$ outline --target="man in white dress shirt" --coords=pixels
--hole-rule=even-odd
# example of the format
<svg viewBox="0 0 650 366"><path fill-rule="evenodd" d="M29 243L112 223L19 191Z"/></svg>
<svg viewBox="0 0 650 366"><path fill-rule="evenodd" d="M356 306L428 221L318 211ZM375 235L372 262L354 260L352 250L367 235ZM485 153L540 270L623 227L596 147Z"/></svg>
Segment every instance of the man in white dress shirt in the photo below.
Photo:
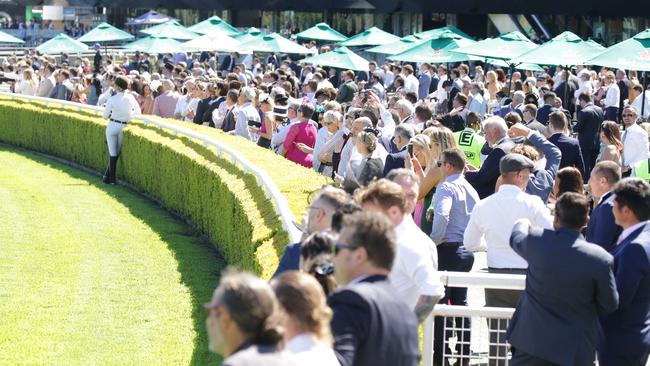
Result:
<svg viewBox="0 0 650 366"><path fill-rule="evenodd" d="M431 312L435 305L444 294L444 288L436 271L437 255L433 248L432 240L418 228L408 210L406 194L404 189L398 184L385 179L381 179L372 183L368 187L361 195L360 202L364 210L373 211L385 215L395 228L396 238L396 253L392 268L388 277L399 298L404 300L415 312L421 323ZM412 188L417 188L417 183L411 182L409 191L415 193Z"/></svg>
<svg viewBox="0 0 650 366"><path fill-rule="evenodd" d="M528 263L511 249L509 242L513 226L516 221L523 218L528 219L534 227L541 227L547 229L553 229L553 218L541 198L525 193L530 176L535 166L534 162L520 154L510 153L502 158L499 165L501 176L503 182L496 192L475 205L465 232L463 242L466 249L470 251L486 250L488 268L490 273L525 274ZM523 291L485 289L486 306L515 308ZM506 321L494 321L489 324L491 329L490 336L490 344L505 344L505 332L498 332L497 329L503 330L507 328ZM505 346L490 346L490 356L499 356L502 361L495 363L492 359L489 365L502 365L507 351Z"/></svg>
<svg viewBox="0 0 650 366"><path fill-rule="evenodd" d="M416 94L417 97L419 86L419 81L414 75L414 68L410 65L406 65L403 67L404 79L404 91L408 93L411 92Z"/></svg>
<svg viewBox="0 0 650 366"><path fill-rule="evenodd" d="M618 123L618 111L620 100L620 91L619 87L616 82L616 79L614 73L610 71L606 75L605 79L607 87L607 91L605 99L602 101L605 120L610 120Z"/></svg>
<svg viewBox="0 0 650 366"><path fill-rule="evenodd" d="M623 176L629 176L632 168L638 163L650 157L649 149L648 134L642 127L637 124L638 114L636 108L630 106L624 107L623 116L623 120L625 127L625 129L622 135L622 141L624 146L623 155L623 166L622 168Z"/></svg>

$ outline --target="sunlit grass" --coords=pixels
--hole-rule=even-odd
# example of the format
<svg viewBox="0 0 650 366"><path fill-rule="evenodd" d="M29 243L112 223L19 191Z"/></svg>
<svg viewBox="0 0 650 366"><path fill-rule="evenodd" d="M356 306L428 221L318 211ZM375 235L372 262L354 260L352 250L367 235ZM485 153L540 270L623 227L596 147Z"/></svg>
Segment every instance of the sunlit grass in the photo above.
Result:
<svg viewBox="0 0 650 366"><path fill-rule="evenodd" d="M0 364L96 365L197 365L218 364L217 358L208 352L201 304L209 299L222 264L214 248L202 240L188 227L151 202L123 187L102 185L98 178L34 155L0 147Z"/></svg>

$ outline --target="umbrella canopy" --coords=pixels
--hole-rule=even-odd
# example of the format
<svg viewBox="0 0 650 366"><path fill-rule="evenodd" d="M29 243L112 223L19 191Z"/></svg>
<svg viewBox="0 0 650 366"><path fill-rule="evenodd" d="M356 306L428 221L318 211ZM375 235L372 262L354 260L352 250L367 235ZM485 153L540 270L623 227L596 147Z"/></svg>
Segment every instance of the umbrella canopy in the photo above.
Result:
<svg viewBox="0 0 650 366"><path fill-rule="evenodd" d="M44 54L77 53L88 51L88 46L83 43L71 38L63 33L61 33L53 38L45 42L36 48L37 51Z"/></svg>
<svg viewBox="0 0 650 366"><path fill-rule="evenodd" d="M166 37L160 36L148 36L148 37L137 40L128 44L124 46L124 48L132 50L144 52L152 54L156 54L175 53L181 51L180 47L181 43L174 39Z"/></svg>
<svg viewBox="0 0 650 366"><path fill-rule="evenodd" d="M239 30L234 27L217 16L213 16L205 20L187 28L189 30L196 33L203 34L213 33L215 31L220 31L230 36L234 36L240 34Z"/></svg>
<svg viewBox="0 0 650 366"><path fill-rule="evenodd" d="M544 65L571 66L583 64L587 61L603 51L605 48L593 42L585 41L573 33L566 31L551 40L536 48L509 61L514 64L521 63L530 63Z"/></svg>
<svg viewBox="0 0 650 366"><path fill-rule="evenodd" d="M475 57L465 54L453 52L457 48L466 46L475 43L473 40L467 39L449 31L447 31L439 35L439 38L435 38L424 41L405 51L388 58L392 60L414 62L444 63L459 62L476 59Z"/></svg>
<svg viewBox="0 0 650 366"><path fill-rule="evenodd" d="M77 40L81 42L89 43L130 40L135 37L129 33L119 29L109 24L105 23L102 23L90 31L79 38Z"/></svg>
<svg viewBox="0 0 650 366"><path fill-rule="evenodd" d="M178 40L190 40L198 37L198 34L189 30L183 26L176 20L172 20L143 30L141 32L147 35L153 35L162 36Z"/></svg>
<svg viewBox="0 0 650 366"><path fill-rule="evenodd" d="M251 27L244 32L239 34L233 37L235 38L241 42L244 43L263 37L264 35L260 30L254 27Z"/></svg>
<svg viewBox="0 0 650 366"><path fill-rule="evenodd" d="M373 46L384 45L390 43L396 42L400 40L400 38L394 35L384 31L376 27L371 28L366 30L365 31L351 37L348 40L338 43L342 46L350 47Z"/></svg>
<svg viewBox="0 0 650 366"><path fill-rule="evenodd" d="M25 43L24 41L11 35L4 32L0 31L0 43Z"/></svg>
<svg viewBox="0 0 650 366"><path fill-rule="evenodd" d="M540 66L535 64L523 63L522 64L514 65L515 70L516 69L522 70L539 71L544 71L544 69ZM511 65L507 62L503 60L497 59L486 59L486 63L496 66L506 68L510 68Z"/></svg>
<svg viewBox="0 0 650 366"><path fill-rule="evenodd" d="M331 51L303 59L299 62L305 63L350 70L368 70L369 61L359 56L344 46Z"/></svg>
<svg viewBox="0 0 650 366"><path fill-rule="evenodd" d="M318 23L318 24L301 32L296 35L298 39L310 40L323 41L334 42L338 42L347 40L347 37L335 30L325 23Z"/></svg>
<svg viewBox="0 0 650 366"><path fill-rule="evenodd" d="M240 41L229 36L219 31L214 31L189 41L181 44L180 46L183 50L192 51L203 51L226 52L235 52L241 43Z"/></svg>
<svg viewBox="0 0 650 366"><path fill-rule="evenodd" d="M176 19L152 10L126 23L128 25L142 25L159 24L167 22Z"/></svg>
<svg viewBox="0 0 650 366"><path fill-rule="evenodd" d="M438 37L442 33L449 31L462 37L469 39L473 39L473 38L461 30L456 27L452 25L448 25L443 27L429 30L413 34L422 39L426 39Z"/></svg>
<svg viewBox="0 0 650 366"><path fill-rule="evenodd" d="M538 47L538 45L531 41L519 31L516 31L504 34L497 37L483 40L472 45L454 50L458 52L483 57L493 59L499 59L506 60L511 59Z"/></svg>
<svg viewBox="0 0 650 366"><path fill-rule="evenodd" d="M403 52L415 46L424 40L414 35L410 35L400 39L399 41L383 45L373 47L364 51L368 52L377 53L391 55L395 55L399 53Z"/></svg>
<svg viewBox="0 0 650 366"><path fill-rule="evenodd" d="M242 44L239 48L241 53L261 52L270 53L282 53L305 54L312 52L309 49L287 39L276 33L272 33Z"/></svg>
<svg viewBox="0 0 650 366"><path fill-rule="evenodd" d="M586 64L604 66L612 68L617 68L625 70L629 70L650 71L650 29L647 29L631 38L607 48L604 52L585 62Z"/></svg>

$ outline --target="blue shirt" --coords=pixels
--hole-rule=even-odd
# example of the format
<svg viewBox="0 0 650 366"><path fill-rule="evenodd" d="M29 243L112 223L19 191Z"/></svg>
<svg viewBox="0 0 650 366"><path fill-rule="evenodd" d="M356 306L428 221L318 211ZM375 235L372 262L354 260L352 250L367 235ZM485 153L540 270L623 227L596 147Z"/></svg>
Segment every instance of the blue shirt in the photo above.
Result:
<svg viewBox="0 0 650 366"><path fill-rule="evenodd" d="M430 236L437 245L446 242L463 242L464 232L470 219L470 215L475 205L480 199L477 192L461 174L454 174L447 177L436 189L434 200L434 216L431 235Z"/></svg>

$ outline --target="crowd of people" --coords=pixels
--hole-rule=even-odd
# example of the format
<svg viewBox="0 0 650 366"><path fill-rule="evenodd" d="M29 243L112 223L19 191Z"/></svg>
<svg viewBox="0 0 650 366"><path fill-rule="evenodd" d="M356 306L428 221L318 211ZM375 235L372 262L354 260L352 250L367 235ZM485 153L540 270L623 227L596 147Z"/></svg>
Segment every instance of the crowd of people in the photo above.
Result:
<svg viewBox="0 0 650 366"><path fill-rule="evenodd" d="M438 304L468 305L467 288L443 287L437 271L470 272L476 251L486 251L488 272L526 274L528 283L524 291L485 289L486 306L517 309L506 334L506 322L490 322L490 364L503 365L511 344L512 365L588 365L597 353L601 365L645 365L650 349L650 172L649 125L650 98L634 72L583 67L508 74L501 69L488 70L479 64L421 65L370 62L367 71L338 70L303 64L290 57L203 53L153 56L143 53L128 56L102 55L98 48L95 59L54 58L33 54L4 63L2 80L12 80L14 92L103 106L114 96L130 95L143 113L212 127L253 142L293 162L332 178L333 183L316 194L305 214L303 241L287 246L271 284L244 273L225 273L210 303L207 324L211 349L225 356L224 365L312 363L326 365L415 365L418 361L418 326ZM443 318L435 318L434 364L449 364L443 353L470 355L470 318L456 318L456 350L448 349L452 331L444 332ZM456 364L469 364L469 358L459 358Z"/></svg>

